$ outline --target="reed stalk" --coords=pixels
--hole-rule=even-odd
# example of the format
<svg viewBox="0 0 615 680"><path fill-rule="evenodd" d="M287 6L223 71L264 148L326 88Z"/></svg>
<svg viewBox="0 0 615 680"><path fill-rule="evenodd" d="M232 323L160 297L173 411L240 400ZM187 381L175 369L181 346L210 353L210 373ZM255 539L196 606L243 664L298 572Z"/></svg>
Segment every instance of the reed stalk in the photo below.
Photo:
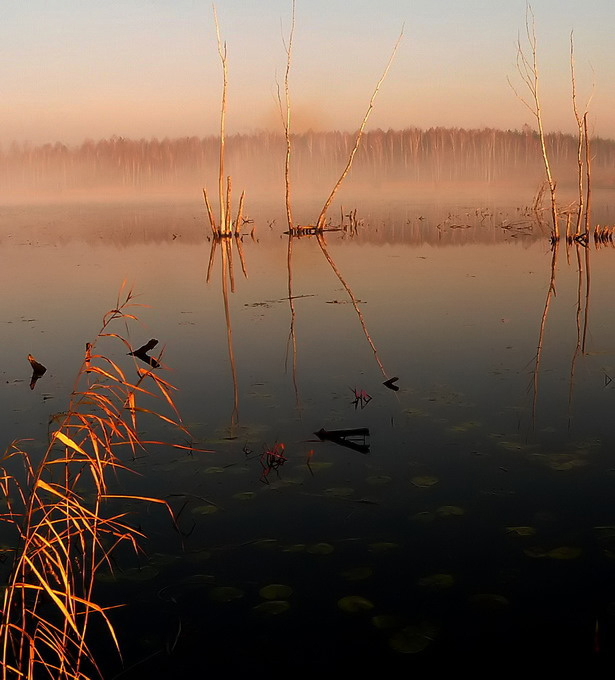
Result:
<svg viewBox="0 0 615 680"><path fill-rule="evenodd" d="M213 10L217 41L218 53L222 64L223 78L223 84L220 119L220 136L219 159L219 175L218 180L219 190L220 230L223 231L226 225L226 205L224 199L224 171L225 149L225 131L226 101L228 81L227 54L227 49L226 42L222 43L221 39L218 19L215 5L213 5Z"/></svg>
<svg viewBox="0 0 615 680"><path fill-rule="evenodd" d="M293 221L291 203L291 191L290 172L291 150L291 111L289 81L295 25L295 0L293 0L292 5L291 22L288 43L283 43L287 56L284 83L285 101L285 113L283 113L280 93L278 88L278 103L285 133L286 150L285 159L285 200L287 220L289 233L292 234L293 228Z"/></svg>
<svg viewBox="0 0 615 680"><path fill-rule="evenodd" d="M241 234L241 228L243 216L243 208L245 195L245 191L242 191L240 198L236 217L235 222L234 231L234 235L238 238Z"/></svg>
<svg viewBox="0 0 615 680"><path fill-rule="evenodd" d="M214 237L217 236L218 232L216 228L215 220L213 214L208 198L207 193L205 188L203 188L204 201L206 206L207 211L210 224Z"/></svg>
<svg viewBox="0 0 615 680"><path fill-rule="evenodd" d="M585 225L584 227L586 236L589 240L590 235L591 225L590 219L591 215L591 162L590 143L588 131L588 113L586 110L583 116L583 130L585 149L586 184L586 194Z"/></svg>
<svg viewBox="0 0 615 680"><path fill-rule="evenodd" d="M593 86L582 116L579 112L577 105L574 51L574 42L573 31L570 35L570 58L572 101L573 111L577 125L577 158L578 180L578 210L574 238L582 237L581 226L585 208L585 237L589 239L589 203L585 201L583 175L584 164L583 153L583 147L585 147L585 161L587 180L587 201L589 201L591 193L590 189L591 171L590 167L589 140L587 133L586 119L590 103L593 97Z"/></svg>
<svg viewBox="0 0 615 680"><path fill-rule="evenodd" d="M0 632L1 678L31 680L45 676L61 680L101 677L101 671L91 647L90 623L95 617L102 621L118 653L120 645L108 607L103 607L94 600L95 576L102 567L112 569L112 558L119 546L126 544L138 553L143 533L127 522L127 512L112 507L128 499L157 504L173 515L167 502L156 498L118 495L111 492L110 479L127 468L121 458L164 442L143 440L137 432L137 421L143 413L153 416L186 432L172 398L173 386L150 368L143 368L135 363L136 379L131 379L118 363L98 350L100 341L108 338L124 350L131 347L128 339L114 330L114 326L138 320L129 308L135 306L129 290L105 316L95 341L87 344L85 357L77 376L67 410L50 437L50 443L39 463L35 464L26 452L15 442L0 460L0 487L8 505L0 520L12 528L17 538L10 574L4 591ZM143 396L157 396L171 411L171 415L138 406ZM19 462L23 473L13 471ZM179 444L173 448L191 449Z"/></svg>

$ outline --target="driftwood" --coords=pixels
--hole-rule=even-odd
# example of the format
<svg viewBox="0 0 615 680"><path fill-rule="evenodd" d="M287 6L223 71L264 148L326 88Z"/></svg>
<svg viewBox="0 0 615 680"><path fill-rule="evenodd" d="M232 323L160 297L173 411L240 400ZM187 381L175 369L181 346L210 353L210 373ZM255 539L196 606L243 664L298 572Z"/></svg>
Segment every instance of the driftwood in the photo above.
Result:
<svg viewBox="0 0 615 680"><path fill-rule="evenodd" d="M334 430L326 430L323 428L314 433L321 441L330 441L336 444L350 448L361 453L369 453L370 449L370 445L365 443L365 438L369 436L369 428L363 428L344 429ZM362 443L355 442L352 438L357 438L362 439Z"/></svg>

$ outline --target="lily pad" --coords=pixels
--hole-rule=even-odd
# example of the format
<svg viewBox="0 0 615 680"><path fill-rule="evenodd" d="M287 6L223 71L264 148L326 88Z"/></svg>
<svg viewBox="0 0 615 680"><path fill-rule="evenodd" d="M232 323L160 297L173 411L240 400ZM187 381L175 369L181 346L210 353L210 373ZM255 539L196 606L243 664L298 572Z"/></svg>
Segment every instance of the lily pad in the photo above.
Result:
<svg viewBox="0 0 615 680"><path fill-rule="evenodd" d="M465 510L461 507L452 505L447 505L445 506L441 506L435 510L436 514L440 517L446 517L461 516L465 514Z"/></svg>
<svg viewBox="0 0 615 680"><path fill-rule="evenodd" d="M344 570L341 574L346 580L351 581L358 581L363 580L369 578L373 575L373 569L368 566L360 566Z"/></svg>
<svg viewBox="0 0 615 680"><path fill-rule="evenodd" d="M431 643L433 639L429 633L431 632L426 630L421 626L407 626L394 634L389 640L389 646L394 650L400 653L407 654L415 654L424 651Z"/></svg>
<svg viewBox="0 0 615 680"><path fill-rule="evenodd" d="M200 505L193 508L191 512L194 514L204 515L208 515L216 513L218 511L218 507L213 505L208 504L206 505Z"/></svg>
<svg viewBox="0 0 615 680"><path fill-rule="evenodd" d="M219 474L224 472L226 468L219 466L210 466L204 470L205 474Z"/></svg>
<svg viewBox="0 0 615 680"><path fill-rule="evenodd" d="M503 609L509 606L509 601L505 596L495 593L480 593L472 596L470 599L470 603L486 611L495 611Z"/></svg>
<svg viewBox="0 0 615 680"><path fill-rule="evenodd" d="M306 549L306 544L302 543L296 543L298 544L293 544L285 547L282 552L296 553L300 552L304 552Z"/></svg>
<svg viewBox="0 0 615 680"><path fill-rule="evenodd" d="M390 542L386 542L382 541L369 544L369 551L375 553L381 553L388 552L395 549L399 547L399 543Z"/></svg>
<svg viewBox="0 0 615 680"><path fill-rule="evenodd" d="M256 497L256 493L254 492L248 491L246 492L240 492L233 495L233 498L242 501L251 500Z"/></svg>
<svg viewBox="0 0 615 680"><path fill-rule="evenodd" d="M181 559L191 562L199 562L207 560L211 558L211 552L205 549L188 552L184 553Z"/></svg>
<svg viewBox="0 0 615 680"><path fill-rule="evenodd" d="M323 493L326 495L337 497L346 497L350 496L354 493L354 489L347 487L337 487L335 488L331 488L325 489Z"/></svg>
<svg viewBox="0 0 615 680"><path fill-rule="evenodd" d="M536 528L529 526L513 526L509 527L506 527L506 532L519 536L534 536L536 533Z"/></svg>
<svg viewBox="0 0 615 680"><path fill-rule="evenodd" d="M137 567L125 570L117 575L123 579L134 581L142 581L154 578L159 575L159 570L149 564L140 568Z"/></svg>
<svg viewBox="0 0 615 680"><path fill-rule="evenodd" d="M403 627L406 621L402 617L394 615L377 615L372 617L371 622L374 627L380 630L384 630L399 629Z"/></svg>
<svg viewBox="0 0 615 680"><path fill-rule="evenodd" d="M271 600L260 603L253 608L254 611L261 614L272 615L274 616L282 614L286 612L290 609L290 603L286 600Z"/></svg>
<svg viewBox="0 0 615 680"><path fill-rule="evenodd" d="M366 478L366 482L371 485L384 485L389 483L392 481L392 477L383 474L381 475L372 475Z"/></svg>
<svg viewBox="0 0 615 680"><path fill-rule="evenodd" d="M581 555L582 551L580 548L576 547L562 546L548 551L547 556L552 559L563 560L569 560L578 558Z"/></svg>
<svg viewBox="0 0 615 680"><path fill-rule="evenodd" d="M270 549L278 546L279 542L278 539L272 538L265 538L256 540L251 543L252 546L261 549Z"/></svg>
<svg viewBox="0 0 615 680"><path fill-rule="evenodd" d="M324 555L330 554L334 551L334 547L328 543L320 542L322 543L311 544L307 546L307 552L311 554Z"/></svg>
<svg viewBox="0 0 615 680"><path fill-rule="evenodd" d="M327 461L309 461L309 467L313 473L318 471L327 469L333 466L333 462ZM299 466L303 469L305 469L304 465Z"/></svg>
<svg viewBox="0 0 615 680"><path fill-rule="evenodd" d="M231 586L219 586L212 589L209 593L210 599L217 602L225 603L240 599L244 596L244 592L239 588Z"/></svg>
<svg viewBox="0 0 615 680"><path fill-rule="evenodd" d="M363 596L355 595L351 595L340 598L337 603L339 608L343 611L349 613L358 613L371 610L374 606L372 602Z"/></svg>
<svg viewBox="0 0 615 680"><path fill-rule="evenodd" d="M418 580L418 584L423 587L429 588L435 590L441 590L449 588L454 584L454 578L451 574L445 573L436 573L421 578Z"/></svg>
<svg viewBox="0 0 615 680"><path fill-rule="evenodd" d="M192 574L184 578L181 582L182 584L199 586L197 585L205 585L215 583L216 579L215 575L209 574L198 574Z"/></svg>
<svg viewBox="0 0 615 680"><path fill-rule="evenodd" d="M431 512L427 511L423 511L413 514L410 519L417 522L423 523L427 523L432 522L435 518L435 514Z"/></svg>
<svg viewBox="0 0 615 680"><path fill-rule="evenodd" d="M264 599L273 601L278 600L286 600L293 594L293 590L290 586L282 584L270 584L259 589L259 595Z"/></svg>
<svg viewBox="0 0 615 680"><path fill-rule="evenodd" d="M436 476L422 475L424 476L414 476L411 480L412 484L417 487L422 488L427 488L431 487L435 485L440 481Z"/></svg>

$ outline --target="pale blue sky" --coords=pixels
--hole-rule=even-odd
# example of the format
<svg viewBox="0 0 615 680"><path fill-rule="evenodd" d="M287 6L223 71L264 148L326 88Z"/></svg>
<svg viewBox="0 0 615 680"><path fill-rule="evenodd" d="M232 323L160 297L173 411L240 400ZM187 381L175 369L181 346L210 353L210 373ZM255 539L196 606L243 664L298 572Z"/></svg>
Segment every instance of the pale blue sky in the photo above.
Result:
<svg viewBox="0 0 615 680"><path fill-rule="evenodd" d="M84 138L205 135L217 132L221 83L211 3L198 0L3 0L0 6L0 142L19 141L80 143ZM526 0L297 0L291 93L297 126L333 129L357 129L372 92L404 23L404 37L395 61L377 99L369 127L449 126L518 128L533 120L507 84L507 76L518 83L515 65L515 42L524 26ZM597 82L589 116L596 134L615 137L615 52L612 35L615 24L615 0L533 0L546 129L574 130L570 99L569 52L570 30L574 29L579 102L582 107L594 81ZM266 127L281 129L275 101L276 76L282 80L286 61L281 36L289 30L291 0L219 0L216 4L223 38L227 41L229 72L228 132L245 132Z"/></svg>

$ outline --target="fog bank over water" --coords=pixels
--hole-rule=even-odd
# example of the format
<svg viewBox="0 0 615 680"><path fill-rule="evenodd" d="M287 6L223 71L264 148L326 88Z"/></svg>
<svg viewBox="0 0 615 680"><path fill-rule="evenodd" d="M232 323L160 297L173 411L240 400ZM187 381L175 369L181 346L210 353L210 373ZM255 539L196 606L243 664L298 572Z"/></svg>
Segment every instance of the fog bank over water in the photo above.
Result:
<svg viewBox="0 0 615 680"><path fill-rule="evenodd" d="M15 143L0 152L0 202L95 197L105 200L133 196L199 196L205 186L212 196L217 195L219 151L219 139L212 136L207 138L145 139L134 140L116 137L69 146L59 143L36 146ZM378 130L365 133L341 195L364 194L366 190L376 196L395 195L415 186L428 190L449 192L477 188L482 192L522 189L535 193L545 177L538 135L527 127L522 132L490 129L431 128L427 130L411 128L402 130ZM284 194L285 139L279 134L261 132L249 135L232 135L226 139L225 175L232 175L233 191L238 195L243 189L251 199L258 195L260 200L281 200ZM315 132L310 131L292 136L291 179L292 193L298 197L325 197L343 171L355 141L355 134L338 132ZM562 133L547 134L547 148L560 195L575 190L577 182L577 137ZM591 142L592 164L592 183L595 188L615 188L615 141L595 137Z"/></svg>

